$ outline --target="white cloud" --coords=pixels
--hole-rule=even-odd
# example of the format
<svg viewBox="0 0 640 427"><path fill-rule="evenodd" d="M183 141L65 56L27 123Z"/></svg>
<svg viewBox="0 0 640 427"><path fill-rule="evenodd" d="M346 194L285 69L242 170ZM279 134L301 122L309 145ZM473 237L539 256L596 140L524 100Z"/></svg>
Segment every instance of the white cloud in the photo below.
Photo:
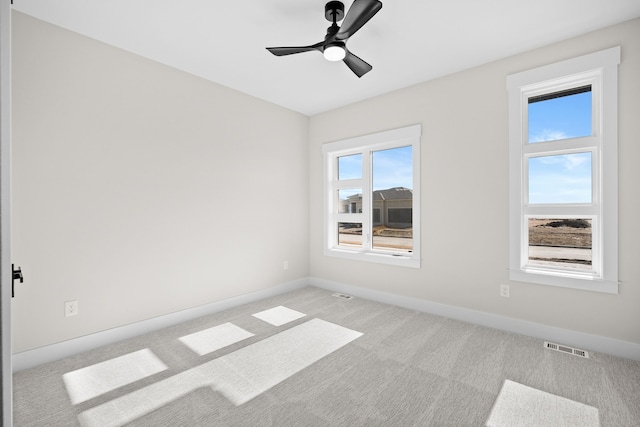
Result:
<svg viewBox="0 0 640 427"><path fill-rule="evenodd" d="M576 169L586 164L590 164L591 158L590 152L584 153L579 153L560 155L537 157L537 161L544 165L554 165L559 167L563 170L567 171L571 171Z"/></svg>
<svg viewBox="0 0 640 427"><path fill-rule="evenodd" d="M534 135L530 135L529 142L533 143L557 140L570 138L571 136L567 134L563 131L544 129L538 134Z"/></svg>

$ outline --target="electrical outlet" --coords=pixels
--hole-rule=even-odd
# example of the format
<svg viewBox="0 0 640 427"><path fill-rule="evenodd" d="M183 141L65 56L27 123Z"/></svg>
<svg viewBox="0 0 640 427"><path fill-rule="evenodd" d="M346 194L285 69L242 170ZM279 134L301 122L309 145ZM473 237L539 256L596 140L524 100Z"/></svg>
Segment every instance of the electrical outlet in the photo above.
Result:
<svg viewBox="0 0 640 427"><path fill-rule="evenodd" d="M510 287L509 285L501 284L500 287L500 296L502 297L509 298L510 296Z"/></svg>
<svg viewBox="0 0 640 427"><path fill-rule="evenodd" d="M78 301L76 300L72 300L74 301L69 301L65 302L64 309L65 307L65 317L74 316L78 314Z"/></svg>
<svg viewBox="0 0 640 427"><path fill-rule="evenodd" d="M283 268L284 270L288 270L289 266L289 263L286 259L283 263Z"/></svg>

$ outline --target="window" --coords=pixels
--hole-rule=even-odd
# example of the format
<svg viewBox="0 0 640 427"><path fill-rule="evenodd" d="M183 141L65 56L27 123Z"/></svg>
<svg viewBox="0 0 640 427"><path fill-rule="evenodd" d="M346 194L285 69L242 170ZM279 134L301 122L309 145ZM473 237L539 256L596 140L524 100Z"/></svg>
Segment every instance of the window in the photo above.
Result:
<svg viewBox="0 0 640 427"><path fill-rule="evenodd" d="M509 94L510 229L510 279L534 283L613 293L618 293L617 254L617 67L620 61L620 47L611 49L512 75L507 78Z"/></svg>
<svg viewBox="0 0 640 427"><path fill-rule="evenodd" d="M323 149L325 169L325 255L420 268L419 187L419 169L421 124L408 127L345 140L324 144Z"/></svg>

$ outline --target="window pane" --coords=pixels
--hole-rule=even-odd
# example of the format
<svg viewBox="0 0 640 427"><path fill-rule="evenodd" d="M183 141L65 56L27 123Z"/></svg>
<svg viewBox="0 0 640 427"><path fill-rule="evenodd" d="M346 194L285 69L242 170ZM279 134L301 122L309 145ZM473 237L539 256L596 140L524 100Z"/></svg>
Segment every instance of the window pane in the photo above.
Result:
<svg viewBox="0 0 640 427"><path fill-rule="evenodd" d="M579 203L592 203L592 152L579 153L528 158L528 165L529 204Z"/></svg>
<svg viewBox="0 0 640 427"><path fill-rule="evenodd" d="M528 224L529 238L528 257L530 265L566 268L582 270L592 270L592 220L588 218L528 218Z"/></svg>
<svg viewBox="0 0 640 427"><path fill-rule="evenodd" d="M342 189L338 191L338 196L339 200L338 207L338 213L362 213L362 189Z"/></svg>
<svg viewBox="0 0 640 427"><path fill-rule="evenodd" d="M413 243L412 236L413 226L412 207L413 197L412 184L413 180L412 159L412 146L372 152L372 180L373 184L372 205L373 238L372 243L374 249L386 249L409 252L413 250Z"/></svg>
<svg viewBox="0 0 640 427"><path fill-rule="evenodd" d="M528 141L532 143L588 136L592 135L592 98L591 85L578 88L562 91L529 98L528 103Z"/></svg>
<svg viewBox="0 0 640 427"><path fill-rule="evenodd" d="M362 177L362 154L355 154L353 155L338 157L338 180L361 179Z"/></svg>
<svg viewBox="0 0 640 427"><path fill-rule="evenodd" d="M362 223L349 223L339 222L338 225L338 246L362 246Z"/></svg>

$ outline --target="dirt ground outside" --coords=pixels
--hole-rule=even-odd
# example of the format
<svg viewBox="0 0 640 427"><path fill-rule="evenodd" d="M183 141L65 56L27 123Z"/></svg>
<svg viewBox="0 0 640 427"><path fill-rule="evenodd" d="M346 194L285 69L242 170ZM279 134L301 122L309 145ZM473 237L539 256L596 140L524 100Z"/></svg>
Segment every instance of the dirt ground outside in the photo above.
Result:
<svg viewBox="0 0 640 427"><path fill-rule="evenodd" d="M545 265L549 264L562 265L581 268L589 268L592 264L591 252L592 246L592 233L591 220L583 219L541 219L529 219L529 260L537 264Z"/></svg>
<svg viewBox="0 0 640 427"><path fill-rule="evenodd" d="M592 235L591 220L580 220L588 223L588 227L552 226L550 224L565 221L565 223L572 220L560 219L529 219L529 245L536 246L553 246L592 249Z"/></svg>

